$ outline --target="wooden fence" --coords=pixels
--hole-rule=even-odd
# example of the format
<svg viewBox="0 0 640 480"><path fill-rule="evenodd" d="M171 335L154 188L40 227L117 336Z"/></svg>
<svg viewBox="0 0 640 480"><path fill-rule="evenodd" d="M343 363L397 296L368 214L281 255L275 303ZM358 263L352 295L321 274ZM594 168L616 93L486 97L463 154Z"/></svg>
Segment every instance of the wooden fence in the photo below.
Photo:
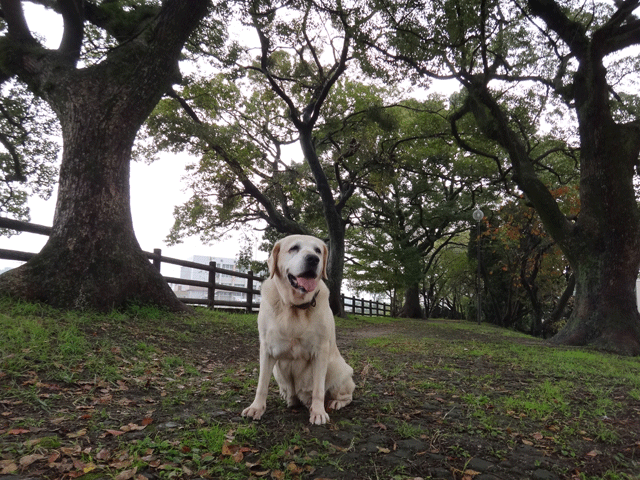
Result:
<svg viewBox="0 0 640 480"><path fill-rule="evenodd" d="M250 272L246 273L220 268L213 262L206 264L163 256L160 249L154 249L153 253L149 252L143 252L160 272L163 263L207 271L207 281L195 280L163 276L166 281L171 284L200 287L206 289L206 298L188 298L177 296L180 300L187 304L204 305L210 308L239 308L249 312L259 309L259 302L255 301L256 296L260 296L260 291L257 287L265 279ZM366 300L342 295L342 300L346 312L366 316L387 316L391 313L389 305L379 302ZM50 235L51 227L42 226L0 217L0 228L46 235ZM37 254L12 250L0 249L0 259L26 261ZM245 287L221 284L216 278L216 274L245 279L247 282ZM245 294L244 301L221 300L215 298L216 291L233 292Z"/></svg>
<svg viewBox="0 0 640 480"><path fill-rule="evenodd" d="M342 302L347 313L359 314L365 316L390 316L391 312L390 305L381 302L352 297L348 297L343 294L342 297Z"/></svg>
<svg viewBox="0 0 640 480"><path fill-rule="evenodd" d="M208 272L208 281L195 280L164 276L165 280L171 284L201 287L207 289L207 297L202 299L196 298L178 297L182 302L190 304L205 305L211 308L218 307L244 308L248 313L259 308L259 302L254 302L254 296L260 295L260 290L256 288L265 278L254 275L252 271L245 273L217 267L216 261L205 264L162 256L160 249L154 249L154 253L144 252L153 263L156 268L161 272L161 264L164 263L181 266ZM246 279L247 283L246 288L232 285L222 285L216 279L216 274ZM214 294L218 291L234 292L246 294L245 301L216 300Z"/></svg>

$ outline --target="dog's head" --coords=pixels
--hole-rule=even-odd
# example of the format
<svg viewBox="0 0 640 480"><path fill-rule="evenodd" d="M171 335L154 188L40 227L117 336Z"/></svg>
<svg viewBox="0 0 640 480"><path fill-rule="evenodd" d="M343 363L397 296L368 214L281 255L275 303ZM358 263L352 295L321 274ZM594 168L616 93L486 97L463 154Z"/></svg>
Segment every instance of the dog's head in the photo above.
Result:
<svg viewBox="0 0 640 480"><path fill-rule="evenodd" d="M309 300L318 289L320 280L327 278L326 269L328 254L328 250L324 242L312 236L300 235L292 235L280 240L275 244L268 261L270 278L275 278L280 292L284 299L294 304Z"/></svg>

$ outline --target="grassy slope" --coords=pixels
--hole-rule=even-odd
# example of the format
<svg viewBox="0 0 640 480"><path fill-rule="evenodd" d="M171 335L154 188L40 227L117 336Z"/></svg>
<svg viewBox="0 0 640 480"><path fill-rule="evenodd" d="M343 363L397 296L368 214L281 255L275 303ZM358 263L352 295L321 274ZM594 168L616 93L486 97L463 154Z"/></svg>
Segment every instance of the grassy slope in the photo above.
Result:
<svg viewBox="0 0 640 480"><path fill-rule="evenodd" d="M363 478L410 478L448 472L452 477L478 474L466 468L470 459L481 457L496 464L506 461L521 445L529 446L544 454L541 464L562 478L590 478L629 479L640 470L640 361L585 350L551 348L537 340L492 327L462 322L424 322L358 318L337 321L342 352L355 370L358 387L354 404L332 415L331 426L307 427L305 411L286 411L273 384L265 421L254 423L238 419L238 412L251 401L257 378L257 334L254 316L201 311L193 316L178 317L143 308L107 315L56 311L43 306L3 301L0 311L0 473L27 473L45 478L137 478L143 471L164 478L245 478L249 476L275 478L349 478L351 463L358 459ZM399 444L413 438L421 450L409 461L396 455Z"/></svg>

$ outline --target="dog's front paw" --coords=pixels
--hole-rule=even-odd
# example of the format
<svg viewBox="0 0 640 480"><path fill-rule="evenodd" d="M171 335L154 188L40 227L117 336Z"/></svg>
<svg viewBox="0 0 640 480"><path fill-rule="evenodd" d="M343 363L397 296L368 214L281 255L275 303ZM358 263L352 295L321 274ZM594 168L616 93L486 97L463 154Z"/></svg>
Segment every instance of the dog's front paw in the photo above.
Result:
<svg viewBox="0 0 640 480"><path fill-rule="evenodd" d="M322 425L328 423L330 419L327 413L324 408L318 409L310 408L310 423L316 425Z"/></svg>
<svg viewBox="0 0 640 480"><path fill-rule="evenodd" d="M244 417L249 417L255 420L259 420L262 416L266 409L266 404L256 405L255 403L243 410L242 415Z"/></svg>

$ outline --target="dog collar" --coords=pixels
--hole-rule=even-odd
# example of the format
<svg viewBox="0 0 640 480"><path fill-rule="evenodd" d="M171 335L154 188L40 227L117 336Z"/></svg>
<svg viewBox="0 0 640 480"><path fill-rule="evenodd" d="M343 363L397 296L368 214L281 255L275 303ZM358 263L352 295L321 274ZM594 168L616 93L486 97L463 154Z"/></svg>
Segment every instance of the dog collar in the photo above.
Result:
<svg viewBox="0 0 640 480"><path fill-rule="evenodd" d="M316 299L319 293L319 291L317 291L313 297L311 301L301 304L292 304L292 306L297 308L300 309L305 310L316 306Z"/></svg>

